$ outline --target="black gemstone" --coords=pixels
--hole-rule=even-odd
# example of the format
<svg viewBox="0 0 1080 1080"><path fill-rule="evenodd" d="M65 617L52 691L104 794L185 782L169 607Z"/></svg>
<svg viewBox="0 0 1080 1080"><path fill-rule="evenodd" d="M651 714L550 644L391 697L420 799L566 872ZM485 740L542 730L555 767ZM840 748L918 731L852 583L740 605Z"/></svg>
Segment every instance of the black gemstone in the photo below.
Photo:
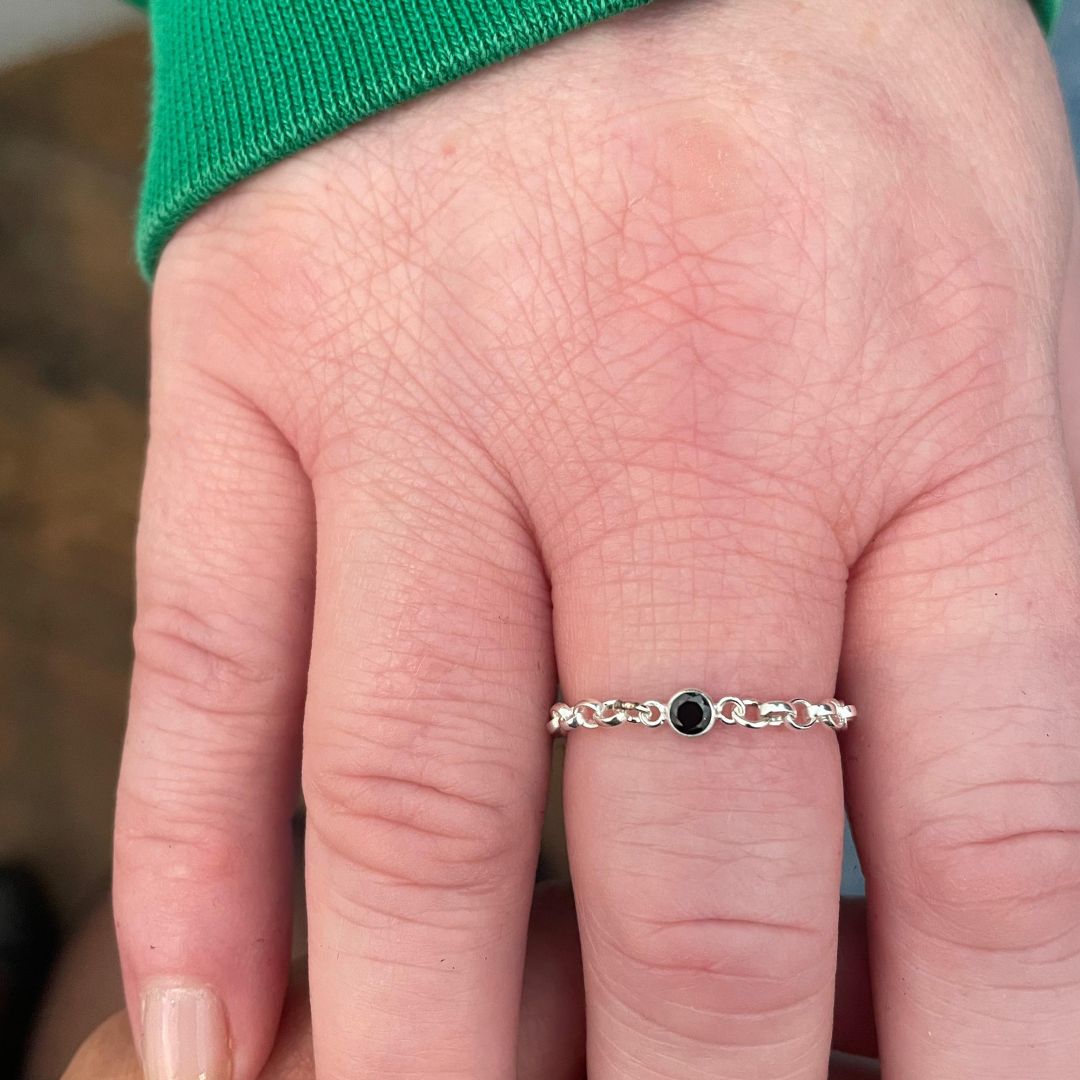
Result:
<svg viewBox="0 0 1080 1080"><path fill-rule="evenodd" d="M712 727L714 718L713 705L708 696L698 690L685 690L676 695L669 704L670 723L674 730L685 736L695 736L703 734Z"/></svg>

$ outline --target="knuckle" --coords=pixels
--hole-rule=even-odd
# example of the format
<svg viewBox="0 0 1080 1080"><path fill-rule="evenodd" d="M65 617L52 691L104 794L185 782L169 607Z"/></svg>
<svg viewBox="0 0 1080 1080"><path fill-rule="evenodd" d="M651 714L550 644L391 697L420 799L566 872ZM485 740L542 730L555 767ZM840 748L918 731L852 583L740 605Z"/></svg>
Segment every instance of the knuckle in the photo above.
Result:
<svg viewBox="0 0 1080 1080"><path fill-rule="evenodd" d="M320 216L305 196L300 171L287 165L244 191L232 191L202 208L179 228L164 250L155 277L155 288L195 310L208 305L221 316L236 308L244 322L287 312L286 305L278 305L285 288L307 285L308 296L315 283L310 275L299 272L306 264L302 254L319 238Z"/></svg>
<svg viewBox="0 0 1080 1080"><path fill-rule="evenodd" d="M308 429L319 422L315 391L336 371L333 328L346 320L334 296L336 275L312 268L310 252L333 250L313 225L317 215L307 212L297 190L265 191L229 192L183 225L165 248L155 278L152 335L156 367L170 362L198 370L256 402L303 457L310 454Z"/></svg>
<svg viewBox="0 0 1080 1080"><path fill-rule="evenodd" d="M353 746L343 752L341 745L316 748L305 755L303 787L312 830L333 854L366 875L430 890L478 893L493 891L503 880L527 826L514 799L523 790L516 770L473 750L466 756L460 747L442 755L433 730L431 744L422 754L404 753L353 735Z"/></svg>
<svg viewBox="0 0 1080 1080"><path fill-rule="evenodd" d="M207 804L166 788L156 790L151 801L123 783L118 792L116 825L114 837L114 862L118 876L151 874L161 882L198 884L226 881L236 876L249 861L250 842L245 829L237 828L236 816L222 814L217 803Z"/></svg>
<svg viewBox="0 0 1080 1080"><path fill-rule="evenodd" d="M175 704L212 715L227 716L243 713L248 714L274 702L282 688L283 667L272 659L265 634L256 633L233 617L213 612L197 613L193 607L154 603L141 607L133 633L137 678L150 680L156 689Z"/></svg>
<svg viewBox="0 0 1080 1080"><path fill-rule="evenodd" d="M918 823L908 834L902 847L909 900L934 933L955 943L972 947L1035 948L1073 927L1080 893L1080 800L1062 800L1059 786L1023 779L963 793L945 810Z"/></svg>
<svg viewBox="0 0 1080 1080"><path fill-rule="evenodd" d="M129 733L117 789L114 846L117 871L145 878L149 874L167 881L222 882L250 870L253 861L268 853L267 844L287 835L285 825L292 812L291 783L272 751L245 741L236 745L227 724L193 725L182 712L178 718L161 715L148 726Z"/></svg>
<svg viewBox="0 0 1080 1080"><path fill-rule="evenodd" d="M620 1003L652 1025L712 1047L744 1045L762 1020L781 1033L807 1023L807 1015L820 1009L832 989L835 970L838 893L835 870L824 839L838 828L839 807L806 781L805 757L798 778L796 757L782 764L769 756L767 761L747 761L731 774L740 791L730 800L717 797L717 776L681 782L679 800L668 810L654 807L645 821L633 816L632 804L612 807L618 822L610 831L594 890L580 913L584 936L592 941L588 953L608 953L607 976ZM695 824L687 829L688 812Z"/></svg>
<svg viewBox="0 0 1080 1080"><path fill-rule="evenodd" d="M771 920L767 915L749 916L718 907L710 913L683 918L671 913L623 915L614 919L604 932L608 944L626 965L630 985L670 984L675 987L695 986L697 994L709 981L723 988L722 998L726 1015L761 1015L789 1010L816 995L828 983L835 960L835 935L828 925L816 926L809 922Z"/></svg>

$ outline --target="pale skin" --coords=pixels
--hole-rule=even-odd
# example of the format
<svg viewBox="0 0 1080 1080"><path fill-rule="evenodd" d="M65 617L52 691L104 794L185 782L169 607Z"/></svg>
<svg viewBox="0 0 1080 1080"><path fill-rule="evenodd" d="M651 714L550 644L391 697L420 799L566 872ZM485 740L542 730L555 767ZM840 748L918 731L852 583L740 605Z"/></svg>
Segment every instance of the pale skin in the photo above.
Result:
<svg viewBox="0 0 1080 1080"><path fill-rule="evenodd" d="M128 1002L137 1033L143 989L169 979L211 986L227 1010L235 1080L255 1080L271 1049L287 978L289 827L299 776L308 807L307 867L313 1062L319 1080L513 1077L523 958L550 750L543 724L559 679L565 699L664 697L685 685L755 697L830 697L836 683L861 712L849 733L722 730L696 741L638 728L575 733L568 748L565 806L583 955L589 1080L822 1080L828 1069L836 961L840 839L845 799L869 875L869 951L883 1074L891 1080L1074 1080L1080 1067L1080 536L1065 447L1057 370L1077 354L1076 185L1052 63L1025 0L906 0L875 6L840 0L662 0L413 102L268 170L211 203L168 244L155 284L151 435L139 546L137 659L117 815L115 902Z"/></svg>
<svg viewBox="0 0 1080 1080"><path fill-rule="evenodd" d="M566 886L547 883L537 891L530 920L515 1077L519 1080L585 1080L584 1014L581 969L572 899ZM835 1045L861 1049L864 1058L873 1048L872 1024L868 1024L863 904L847 900L840 930L846 946L841 950L841 974L838 980L838 1011L843 1019L835 1034ZM293 966L293 976L273 1047L259 1080L314 1080L310 1011L303 959ZM60 1080L137 1080L142 1072L125 1013L118 1013L102 1024L80 1047ZM80 989L94 985L93 974L102 982L106 967L111 975L115 950L108 942L84 939L83 950L90 968L77 969L67 964L68 974L79 972ZM872 1063L841 1053L834 1054L829 1080L867 1080L880 1075ZM49 1025L53 1039L65 1038L63 1014L56 1014ZM57 1075L41 1060L33 1076Z"/></svg>

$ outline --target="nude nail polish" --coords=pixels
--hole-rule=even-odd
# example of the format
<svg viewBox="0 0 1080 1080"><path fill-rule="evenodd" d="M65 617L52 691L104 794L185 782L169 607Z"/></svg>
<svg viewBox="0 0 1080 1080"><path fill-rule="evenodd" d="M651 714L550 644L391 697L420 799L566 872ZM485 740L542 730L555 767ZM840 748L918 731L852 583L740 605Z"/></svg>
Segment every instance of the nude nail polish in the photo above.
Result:
<svg viewBox="0 0 1080 1080"><path fill-rule="evenodd" d="M229 1080L231 1070L228 1026L223 1006L216 994L207 987L196 984L157 983L149 986L143 994L142 1007L144 1073L146 1080Z"/></svg>

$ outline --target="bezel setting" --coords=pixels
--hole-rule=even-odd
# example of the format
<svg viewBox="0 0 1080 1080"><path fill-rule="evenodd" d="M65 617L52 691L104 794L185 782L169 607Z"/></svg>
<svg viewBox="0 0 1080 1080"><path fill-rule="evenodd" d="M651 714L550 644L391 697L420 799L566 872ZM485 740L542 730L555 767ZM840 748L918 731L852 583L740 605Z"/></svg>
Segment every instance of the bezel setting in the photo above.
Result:
<svg viewBox="0 0 1080 1080"><path fill-rule="evenodd" d="M706 734L714 727L717 718L715 706L711 698L705 692L692 688L679 691L671 698L667 706L668 722L673 731L680 736L688 738L696 738ZM693 724L688 723L684 725L680 718L680 711L689 706L695 706L701 711L701 720Z"/></svg>

